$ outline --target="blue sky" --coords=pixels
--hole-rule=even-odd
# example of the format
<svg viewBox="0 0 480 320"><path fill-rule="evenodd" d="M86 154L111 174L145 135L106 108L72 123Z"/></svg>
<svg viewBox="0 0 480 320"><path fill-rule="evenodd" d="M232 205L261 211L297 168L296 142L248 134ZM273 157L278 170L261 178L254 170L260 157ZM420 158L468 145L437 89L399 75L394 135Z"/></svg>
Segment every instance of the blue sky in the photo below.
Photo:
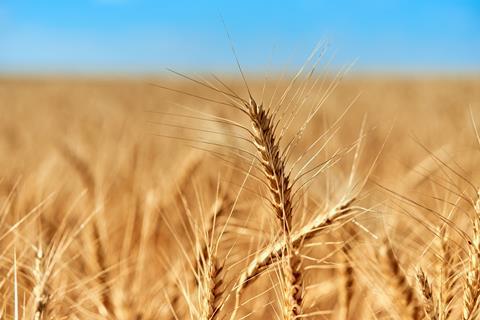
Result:
<svg viewBox="0 0 480 320"><path fill-rule="evenodd" d="M329 53L335 56L331 66L337 67L356 61L354 70L362 72L480 72L480 1L467 0L451 1L434 0L412 1L355 1L351 0L331 1L192 1L112 0L0 0L0 73L155 73L170 67L180 70L235 72L235 65L221 17L225 20L243 65L248 71L275 70L299 66L319 40L330 43Z"/></svg>

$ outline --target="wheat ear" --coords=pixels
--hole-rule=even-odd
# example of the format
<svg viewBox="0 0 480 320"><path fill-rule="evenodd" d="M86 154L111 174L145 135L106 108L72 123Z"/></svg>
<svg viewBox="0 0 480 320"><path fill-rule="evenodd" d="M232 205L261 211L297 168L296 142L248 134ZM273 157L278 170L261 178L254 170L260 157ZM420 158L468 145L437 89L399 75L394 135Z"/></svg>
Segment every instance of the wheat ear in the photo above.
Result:
<svg viewBox="0 0 480 320"><path fill-rule="evenodd" d="M423 307L426 315L429 320L438 320L439 318L435 301L431 284L428 280L427 276L425 274L421 268L418 268L416 278L422 294L423 300Z"/></svg>
<svg viewBox="0 0 480 320"><path fill-rule="evenodd" d="M284 279L283 288L283 300L282 311L284 320L290 320L295 319L302 315L302 308L304 291L303 286L303 276L301 263L302 263L300 255L298 251L290 247L289 254L282 259L284 263L282 270Z"/></svg>
<svg viewBox="0 0 480 320"><path fill-rule="evenodd" d="M473 232L472 238L468 245L468 252L469 254L465 279L463 302L463 320L471 320L479 311L480 283L480 190L477 196L477 200L474 205L474 217L472 222Z"/></svg>
<svg viewBox="0 0 480 320"><path fill-rule="evenodd" d="M46 287L45 265L45 258L43 250L40 244L36 251L33 273L35 284L33 289L34 301L34 320L41 320L46 312L49 299L49 294Z"/></svg>
<svg viewBox="0 0 480 320"><path fill-rule="evenodd" d="M463 309L463 320L470 320L478 310L480 291L480 234L478 217L473 221L473 236L470 244L469 245L469 256L465 278L464 295L463 300L464 304Z"/></svg>
<svg viewBox="0 0 480 320"><path fill-rule="evenodd" d="M303 295L303 286L301 260L298 251L299 242L295 244L291 240L292 220L292 197L290 179L286 169L285 156L280 152L279 141L276 136L273 118L263 106L256 103L254 99L250 96L249 103L244 104L251 122L253 133L253 141L260 159L264 174L268 182L271 203L277 218L280 222L288 249L279 253L283 258L285 253L288 250L282 272L284 277L284 319L292 319L301 314L301 307Z"/></svg>
<svg viewBox="0 0 480 320"><path fill-rule="evenodd" d="M223 304L222 295L223 297L223 283L222 274L223 266L219 265L218 261L215 255L209 254L208 258L204 265L202 272L203 274L201 286L202 293L201 315L201 319L206 320L214 320L218 318L218 314Z"/></svg>
<svg viewBox="0 0 480 320"><path fill-rule="evenodd" d="M202 242L201 240L198 249L195 264L195 271L201 297L200 314L201 319L206 320L214 320L219 318L218 314L221 310L225 302L223 295L224 291L223 275L223 263L220 262L217 256L217 248L221 238L215 238L216 228L218 223L217 219L228 211L228 207L232 204L226 192L221 197L216 200L211 211L212 213L207 222L205 238Z"/></svg>
<svg viewBox="0 0 480 320"><path fill-rule="evenodd" d="M339 315L338 319L347 320L349 317L350 306L351 302L354 292L355 279L354 278L354 270L352 264L350 260L351 246L349 242L345 242L342 247L342 255L341 260L342 262L339 269L339 300L340 306Z"/></svg>
<svg viewBox="0 0 480 320"><path fill-rule="evenodd" d="M271 203L275 211L275 213L282 225L282 229L287 233L291 231L292 215L292 209L291 188L289 176L286 170L285 158L280 151L279 142L276 137L274 124L271 116L268 111L264 109L262 105L258 105L251 96L249 102L245 104L246 110L250 119L253 130L253 141L258 153L265 177L268 181L271 198Z"/></svg>
<svg viewBox="0 0 480 320"><path fill-rule="evenodd" d="M232 203L227 194L224 194L221 198L217 199L214 204L211 211L212 213L208 220L207 218L208 223L205 227L206 231L206 237L207 241L201 241L200 246L198 246L196 256L197 254L197 260L196 258L194 268L196 275L200 274L202 269L208 258L209 242L213 237L217 227L218 223L218 218L222 217L227 211L228 207L232 205Z"/></svg>
<svg viewBox="0 0 480 320"><path fill-rule="evenodd" d="M384 242L379 251L380 267L381 265L382 272L387 282L388 286L394 295L394 301L397 305L402 318L412 320L422 320L424 315L421 309L413 287L409 283L406 276L402 270L400 264L391 247L387 239L385 239Z"/></svg>
<svg viewBox="0 0 480 320"><path fill-rule="evenodd" d="M449 239L445 229L440 230L440 248L442 260L440 266L440 281L439 285L440 289L439 304L439 320L449 320L453 307L453 301L455 297L457 281L457 274L455 267L457 261L450 239Z"/></svg>

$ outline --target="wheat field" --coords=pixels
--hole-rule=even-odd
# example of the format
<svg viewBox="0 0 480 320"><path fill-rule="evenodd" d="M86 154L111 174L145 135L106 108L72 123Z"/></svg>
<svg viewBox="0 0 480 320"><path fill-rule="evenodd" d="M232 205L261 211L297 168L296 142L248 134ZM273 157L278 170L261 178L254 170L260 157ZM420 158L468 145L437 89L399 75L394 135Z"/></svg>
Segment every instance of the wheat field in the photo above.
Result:
<svg viewBox="0 0 480 320"><path fill-rule="evenodd" d="M266 79L247 75L247 87L240 76L196 76L195 81L173 76L150 79L1 78L0 83L0 261L0 319L388 319L480 319L480 110L480 79L476 77L331 75L304 72L297 77L276 75Z"/></svg>

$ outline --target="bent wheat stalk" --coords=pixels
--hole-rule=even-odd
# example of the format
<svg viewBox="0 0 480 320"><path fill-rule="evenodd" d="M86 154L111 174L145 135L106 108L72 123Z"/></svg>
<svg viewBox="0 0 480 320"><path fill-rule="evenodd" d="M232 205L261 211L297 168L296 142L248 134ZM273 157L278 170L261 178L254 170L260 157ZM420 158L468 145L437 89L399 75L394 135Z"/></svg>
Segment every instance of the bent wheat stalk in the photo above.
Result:
<svg viewBox="0 0 480 320"><path fill-rule="evenodd" d="M261 271L271 265L286 249L288 244L286 242L284 238L282 238L261 251L252 262L250 262L240 276L237 284L235 287L235 298L236 300L234 312L232 315L231 319L234 319L236 312L240 305L240 301L241 295L246 287L252 282L255 277L259 275ZM291 243L296 246L297 246L304 241L312 238L317 235L320 231L337 221L353 210L351 205L356 198L351 198L342 202L324 214L318 215L313 221L306 225L298 231L293 233L291 239Z"/></svg>

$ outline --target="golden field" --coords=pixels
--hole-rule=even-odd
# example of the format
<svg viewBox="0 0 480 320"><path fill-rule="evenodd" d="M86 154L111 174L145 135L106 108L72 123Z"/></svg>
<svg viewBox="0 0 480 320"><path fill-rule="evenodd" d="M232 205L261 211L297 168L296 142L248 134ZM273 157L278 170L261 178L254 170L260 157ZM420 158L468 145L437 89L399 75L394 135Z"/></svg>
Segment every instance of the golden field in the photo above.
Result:
<svg viewBox="0 0 480 320"><path fill-rule="evenodd" d="M241 78L226 77L222 83L213 77L197 77L216 90L181 78L103 80L62 78L0 78L0 271L0 318L8 319L479 319L480 299L480 143L475 128L480 126L480 78L375 76L312 76L307 73L291 83L289 77L247 81L258 108L253 107ZM151 83L175 89L167 90Z"/></svg>

